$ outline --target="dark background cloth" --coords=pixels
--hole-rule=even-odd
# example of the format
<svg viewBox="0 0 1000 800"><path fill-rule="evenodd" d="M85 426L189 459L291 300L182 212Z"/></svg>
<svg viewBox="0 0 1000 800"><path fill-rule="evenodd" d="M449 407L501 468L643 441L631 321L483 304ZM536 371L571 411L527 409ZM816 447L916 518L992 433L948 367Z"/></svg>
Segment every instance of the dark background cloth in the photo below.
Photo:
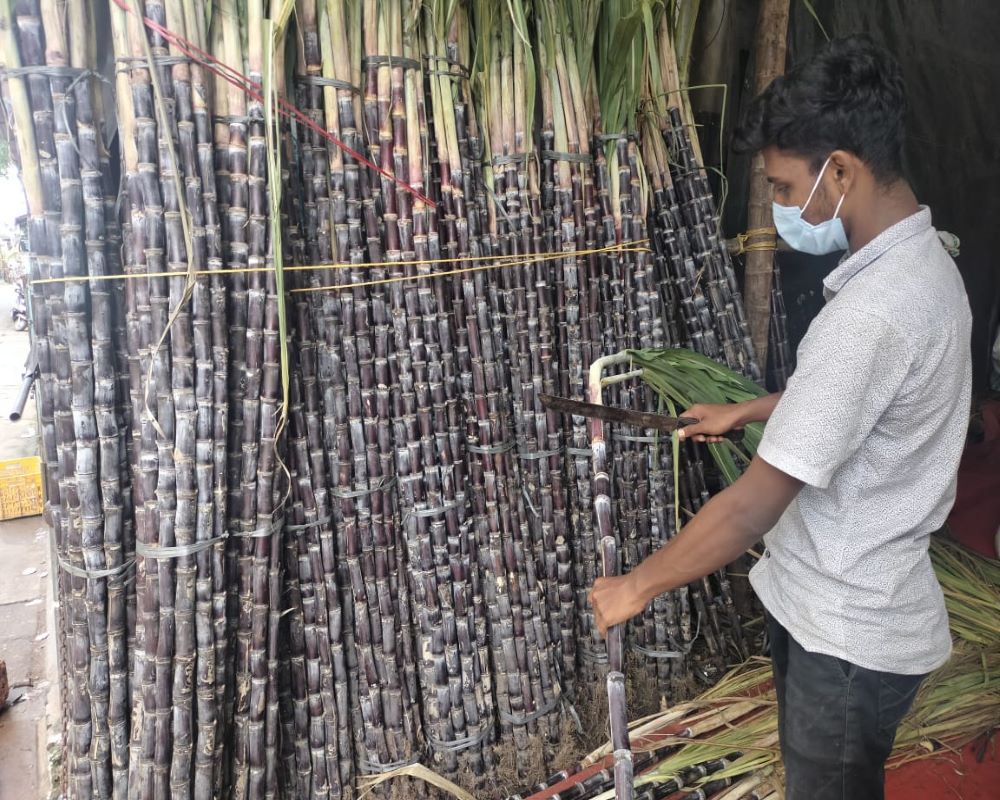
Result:
<svg viewBox="0 0 1000 800"><path fill-rule="evenodd" d="M964 279L974 317L973 336L974 388L981 393L987 387L991 345L996 332L1000 286L1000 51L1000 1L983 0L811 0L817 16L830 37L864 32L888 49L900 62L907 88L908 112L904 169L921 203L930 206L935 227L958 235L962 252L956 261ZM692 83L726 82L730 86L723 131L726 142L740 113L752 97L753 45L757 0L704 0L698 40L692 50ZM783 253L779 255L788 316L790 345L794 348L822 305L822 280L838 260ZM729 189L723 223L729 237L746 229L749 158L725 153ZM808 58L826 39L804 0L792 0L787 52L789 66ZM702 131L706 159L718 166L721 97L711 90L695 90L691 96Z"/></svg>

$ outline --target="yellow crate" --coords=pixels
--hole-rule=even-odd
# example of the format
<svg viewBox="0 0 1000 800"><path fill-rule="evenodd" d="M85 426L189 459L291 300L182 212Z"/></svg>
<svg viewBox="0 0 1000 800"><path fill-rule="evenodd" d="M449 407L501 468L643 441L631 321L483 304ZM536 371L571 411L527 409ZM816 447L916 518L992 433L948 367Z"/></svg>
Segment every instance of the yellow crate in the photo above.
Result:
<svg viewBox="0 0 1000 800"><path fill-rule="evenodd" d="M5 520L42 514L44 502L42 484L41 459L37 456L0 461L0 520Z"/></svg>

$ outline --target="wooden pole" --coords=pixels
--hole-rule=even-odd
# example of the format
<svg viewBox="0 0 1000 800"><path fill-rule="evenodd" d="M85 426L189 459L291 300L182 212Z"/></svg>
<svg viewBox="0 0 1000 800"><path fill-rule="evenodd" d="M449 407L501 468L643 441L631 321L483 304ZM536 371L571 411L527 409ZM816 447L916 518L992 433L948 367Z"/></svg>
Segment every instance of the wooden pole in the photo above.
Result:
<svg viewBox="0 0 1000 800"><path fill-rule="evenodd" d="M755 249L746 254L744 296L753 343L762 372L766 374L770 317L770 300L774 253L773 249ZM754 94L759 94L778 76L784 73L790 0L761 0L759 11L756 40L756 70L754 78ZM763 157L759 153L754 156L751 167L748 215L748 231L772 228L771 191L765 176ZM772 241L758 236L755 241Z"/></svg>

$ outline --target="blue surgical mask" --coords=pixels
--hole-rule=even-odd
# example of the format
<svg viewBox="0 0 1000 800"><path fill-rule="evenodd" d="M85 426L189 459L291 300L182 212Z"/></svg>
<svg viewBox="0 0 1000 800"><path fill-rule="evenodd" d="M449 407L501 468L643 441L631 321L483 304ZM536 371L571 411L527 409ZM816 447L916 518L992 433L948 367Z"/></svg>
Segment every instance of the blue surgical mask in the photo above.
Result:
<svg viewBox="0 0 1000 800"><path fill-rule="evenodd" d="M830 159L828 158L820 172L804 206L786 206L773 202L772 207L774 223L778 234L789 246L798 251L814 255L822 255L848 249L848 241L843 224L838 215L845 196L841 196L831 219L815 225L809 223L802 216L817 189Z"/></svg>

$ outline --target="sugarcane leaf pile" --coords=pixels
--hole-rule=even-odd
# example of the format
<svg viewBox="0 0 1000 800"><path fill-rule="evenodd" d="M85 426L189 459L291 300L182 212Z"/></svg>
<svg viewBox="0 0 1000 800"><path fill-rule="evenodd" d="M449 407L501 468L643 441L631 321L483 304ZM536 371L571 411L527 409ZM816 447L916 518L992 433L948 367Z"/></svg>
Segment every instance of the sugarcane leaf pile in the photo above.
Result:
<svg viewBox="0 0 1000 800"><path fill-rule="evenodd" d="M575 719L601 730L608 663L587 599L602 557L595 521L595 472L586 420L548 411L541 394L585 398L587 369L598 357L627 350L648 378L609 388L608 402L641 409L750 396L760 375L682 86L675 43L690 36L675 3L553 0L3 0L0 36L29 211L32 336L39 359L38 403L48 522L59 558L59 650L64 759L57 780L69 798L340 798L407 789L431 773L485 797L552 772L575 746ZM613 426L600 479L611 531L603 556L626 571L678 532L680 507L693 514L743 463L728 451L706 466L702 450L626 426ZM689 696L697 676L710 681L755 647L722 572L660 598L623 635L624 669L652 707Z"/></svg>

